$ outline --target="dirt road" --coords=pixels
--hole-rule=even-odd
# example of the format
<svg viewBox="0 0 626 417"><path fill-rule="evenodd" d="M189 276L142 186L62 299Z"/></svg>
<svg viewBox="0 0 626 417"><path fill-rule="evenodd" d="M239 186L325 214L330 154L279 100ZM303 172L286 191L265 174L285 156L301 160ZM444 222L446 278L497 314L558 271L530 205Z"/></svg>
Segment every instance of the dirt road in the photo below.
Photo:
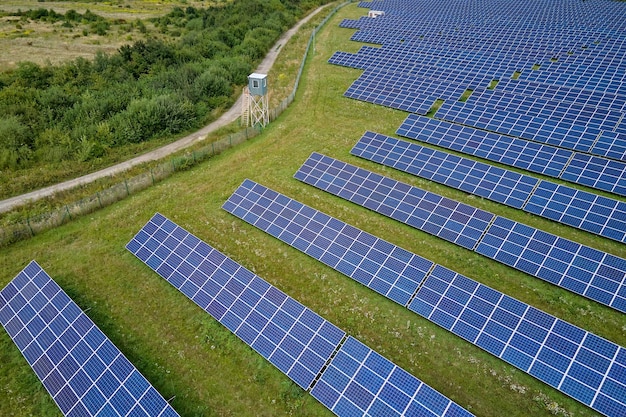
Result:
<svg viewBox="0 0 626 417"><path fill-rule="evenodd" d="M70 180L18 196L0 201L0 213L6 212L29 202L51 196L58 192L68 190L78 186L90 183L101 178L121 173L137 165L150 161L162 159L170 155L206 138L207 134L233 122L241 115L241 96L230 109L215 121L195 132L172 143L116 165ZM287 42L298 30L304 24L329 5L325 5L312 12L281 36L254 72L261 73L267 73L274 63L282 48Z"/></svg>

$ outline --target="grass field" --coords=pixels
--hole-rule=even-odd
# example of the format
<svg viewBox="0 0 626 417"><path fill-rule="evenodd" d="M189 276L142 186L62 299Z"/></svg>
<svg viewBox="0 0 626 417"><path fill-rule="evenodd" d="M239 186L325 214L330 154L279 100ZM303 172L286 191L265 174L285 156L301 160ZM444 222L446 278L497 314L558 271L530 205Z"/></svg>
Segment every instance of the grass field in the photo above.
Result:
<svg viewBox="0 0 626 417"><path fill-rule="evenodd" d="M353 157L348 152L366 129L392 136L407 113L341 97L360 72L325 63L335 50L356 51L361 45L348 40L353 31L337 27L341 19L362 16L366 11L351 4L340 11L316 37L315 51L309 61L294 104L260 136L112 206L0 251L0 287L5 285L33 258L61 285L164 396L182 416L332 416L331 412L290 383L287 378L124 249L124 246L155 212L160 212L376 350L480 417L593 416L595 412L553 389L221 210L220 206L246 177L454 270L621 345L626 345L626 325L623 315L473 253L305 185L291 177L311 152L316 151L623 257L624 246ZM57 416L61 415L6 333L0 331L0 416ZM306 30L283 50L285 66L273 68L269 82L283 82L291 77L308 35Z"/></svg>
<svg viewBox="0 0 626 417"><path fill-rule="evenodd" d="M97 35L87 23L73 25L73 27L66 27L60 22L53 23L40 20L24 20L14 16L0 17L0 48L3 52L0 56L0 72L13 68L20 62L29 61L42 65L49 63L56 64L80 57L88 59L93 57L97 52L112 53L118 50L122 45L145 39L149 36L164 39L171 36L160 32L147 19L164 15L176 7L204 7L216 2L196 0L157 0L67 1L6 0L0 3L0 12L13 13L19 11L35 10L42 8L63 14L70 10L83 14L88 10L106 19L112 25L105 35ZM135 23L140 20L144 23L145 31L140 31Z"/></svg>

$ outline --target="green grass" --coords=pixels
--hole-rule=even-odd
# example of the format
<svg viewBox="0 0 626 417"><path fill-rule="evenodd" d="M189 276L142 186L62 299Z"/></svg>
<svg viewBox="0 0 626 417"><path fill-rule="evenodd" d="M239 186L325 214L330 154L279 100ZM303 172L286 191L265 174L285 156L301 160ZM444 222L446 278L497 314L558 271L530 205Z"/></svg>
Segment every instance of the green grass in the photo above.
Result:
<svg viewBox="0 0 626 417"><path fill-rule="evenodd" d="M626 342L626 325L622 314L582 298L301 183L291 177L311 152L316 151L624 257L624 246L353 157L348 152L366 129L392 135L407 114L341 96L360 72L327 64L327 60L336 50L357 51L360 45L348 40L353 31L337 27L341 19L362 16L366 11L350 4L334 17L316 38L316 51L310 58L294 104L260 136L112 206L0 251L0 287L13 278L33 258L61 285L166 398L175 397L171 403L182 416L329 416L333 415L311 397L294 388L288 379L124 249L125 245L155 212L160 212L348 332L478 416L501 417L553 416L556 405L572 416L592 416L596 413L553 389L223 211L221 205L245 178L250 178L313 207L624 346ZM61 415L5 332L0 332L0 416L57 416ZM285 47L285 62L296 62L308 35ZM289 65L273 69L269 84L286 82L294 73Z"/></svg>

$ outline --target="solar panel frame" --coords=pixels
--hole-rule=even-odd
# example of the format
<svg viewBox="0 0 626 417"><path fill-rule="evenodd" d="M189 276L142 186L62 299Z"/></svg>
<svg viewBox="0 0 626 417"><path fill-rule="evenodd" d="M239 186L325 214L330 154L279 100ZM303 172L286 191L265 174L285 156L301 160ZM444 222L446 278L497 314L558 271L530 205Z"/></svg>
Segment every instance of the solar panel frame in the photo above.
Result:
<svg viewBox="0 0 626 417"><path fill-rule="evenodd" d="M503 169L465 158L428 148L373 132L367 131L352 149L351 154L424 178L507 205L602 236L622 242L626 242L626 203L610 198L586 192L569 187Z"/></svg>
<svg viewBox="0 0 626 417"><path fill-rule="evenodd" d="M197 305L236 335L306 391L308 389L346 335L343 331L267 282L162 215L157 212L127 245L127 249Z"/></svg>
<svg viewBox="0 0 626 417"><path fill-rule="evenodd" d="M433 397L447 404L442 413L432 415L446 417L466 416L471 417L470 413L352 337L345 338L346 333L295 300L158 213L156 213L127 245L127 249L152 269L167 280L201 307L209 303L204 309L224 325L265 358L272 357L269 346L271 340L257 346L251 331L240 332L241 324L234 324L227 314L234 309L216 309L206 296L202 298L197 297L209 281L197 276L200 271L209 272L213 270L215 299L219 301L221 292L233 287L234 279L238 278L241 300L255 305L247 314L256 314L256 321L265 319L265 324L249 323L260 328L275 322L274 334L282 329L293 328L286 334L293 336L290 345L297 343L297 338L311 339L310 333L316 332L306 323L313 323L318 333L330 336L322 340L313 338L317 343L298 348L300 358L304 356L309 348L323 353L325 360L321 366L315 366L316 373L310 381L303 384L301 378L293 378L284 361L291 362L284 357L288 351L275 361L270 360L277 368L287 375L305 390L311 390L311 395L340 416L346 416L341 407L329 406L327 385L329 368L336 372L349 373L351 369L341 357L346 353L354 355L358 351L367 351L367 357L361 365L379 373L383 366L390 367L397 376L389 386L396 393L408 390L417 385L421 390L410 399L411 405L406 409L413 413L437 412L427 400ZM179 258L174 261L182 266L190 258L199 264L195 270L178 267L183 273L174 278L175 270L168 262L180 245L185 246L186 259ZM387 389L373 394L369 398L375 407L381 408L399 399ZM355 395L355 391L347 389L341 393L342 398L359 402L365 400ZM193 297L188 296L190 284L200 284ZM280 201L279 194L272 190L264 189L266 195L270 195ZM161 263L153 260L159 254L167 256ZM294 329L300 322L298 317L305 317L304 326ZM276 312L268 304L285 306ZM256 194L268 204L272 203L267 197ZM280 312L285 312L280 319L272 321ZM364 382L360 375L356 375L354 381ZM255 184L247 181L251 188L255 188ZM225 265L223 271L218 273L221 265ZM206 263L213 263L207 270ZM289 204L288 208L293 208L295 204ZM263 300L269 302L262 307ZM268 294L265 299L261 293Z"/></svg>
<svg viewBox="0 0 626 417"><path fill-rule="evenodd" d="M457 335L590 407L607 415L618 416L626 410L626 397L620 397L619 392L626 389L626 378L623 374L626 349L537 309L441 266L437 265L427 278L408 308ZM606 403L611 403L615 408L611 411L607 410ZM612 398L599 399L613 392Z"/></svg>
<svg viewBox="0 0 626 417"><path fill-rule="evenodd" d="M618 200L598 195L547 181L542 180L538 185L523 208L525 211L535 214L605 237L622 242L626 242L626 203Z"/></svg>
<svg viewBox="0 0 626 417"><path fill-rule="evenodd" d="M33 260L0 292L0 322L63 414L68 417L106 415L126 415L160 417L174 417L179 415L110 340L50 276Z"/></svg>

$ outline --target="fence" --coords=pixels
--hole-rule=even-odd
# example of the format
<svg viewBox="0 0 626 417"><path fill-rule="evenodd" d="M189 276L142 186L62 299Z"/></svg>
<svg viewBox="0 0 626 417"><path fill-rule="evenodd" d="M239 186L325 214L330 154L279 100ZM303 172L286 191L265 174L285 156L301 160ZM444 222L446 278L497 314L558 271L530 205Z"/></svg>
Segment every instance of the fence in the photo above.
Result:
<svg viewBox="0 0 626 417"><path fill-rule="evenodd" d="M127 179L109 188L53 211L27 218L2 227L0 231L0 246L5 246L20 240L26 239L45 231L64 224L76 217L88 214L121 200L135 193L143 190L168 177L175 172L188 169L194 165L258 135L263 129L259 126L254 126L243 130L214 142L202 148L174 158L162 163L146 172ZM345 2L333 9L319 25L314 28L309 40L298 71L292 92L275 108L270 110L270 121L275 120L294 100L301 76L316 34L337 11L350 2Z"/></svg>

